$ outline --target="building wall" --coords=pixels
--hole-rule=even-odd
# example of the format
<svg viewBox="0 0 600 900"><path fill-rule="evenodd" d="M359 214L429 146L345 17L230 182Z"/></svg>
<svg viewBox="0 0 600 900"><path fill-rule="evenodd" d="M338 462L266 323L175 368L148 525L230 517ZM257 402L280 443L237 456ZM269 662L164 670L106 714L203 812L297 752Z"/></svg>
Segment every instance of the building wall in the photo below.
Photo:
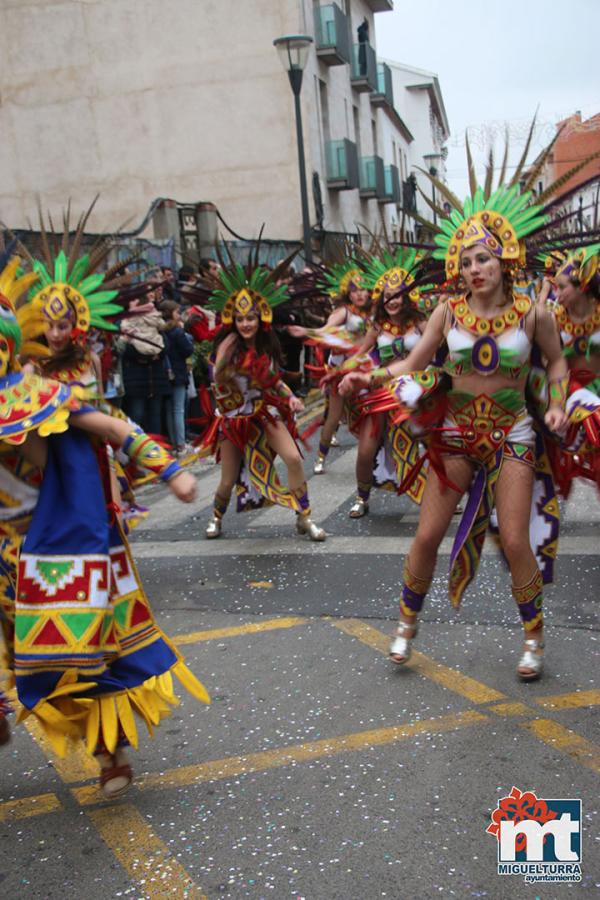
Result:
<svg viewBox="0 0 600 900"><path fill-rule="evenodd" d="M299 31L315 36L313 0L181 0L167 4L162 0L28 0L26 20L21 0L2 0L3 22L0 31L0 75L3 96L0 106L0 207L3 221L17 229L34 217L37 197L52 211L59 210L70 196L75 211L84 208L98 191L102 196L90 225L97 230L116 228L127 220L134 229L157 196L185 203L212 201L232 228L245 237L255 237L264 221L266 236L295 240L302 234L293 94L272 42L274 37ZM304 77L302 100L311 221L315 221L311 186L312 172L319 173L325 210L325 228L335 231L355 231L359 222L377 231L383 213L389 225L398 218L398 209L360 198L358 190L328 191L324 142L347 137L360 143L362 156L377 154L402 169L409 155L409 143L387 112L373 107L368 94L355 92L350 83L350 66L326 66L312 50ZM353 43L358 25L367 17L371 44L375 44L374 14L366 0L336 0L348 15ZM407 119L413 108L407 99Z"/></svg>
<svg viewBox="0 0 600 900"><path fill-rule="evenodd" d="M45 207L58 208L71 195L75 209L86 205L98 190L102 194L94 226L114 228L127 218L139 223L154 197L165 196L184 201L213 200L239 233L253 237L264 219L271 234L293 237L298 233L299 210L289 214L289 198L299 194L292 94L272 43L273 37L298 30L298 0L254 0L249 4L231 0L182 0L167 4L162 0L40 0L28 3L26 24L20 0L3 0L3 23L0 32L0 76L3 86L0 113L0 206L4 220L14 226L24 225L35 207L35 196L41 194Z"/></svg>

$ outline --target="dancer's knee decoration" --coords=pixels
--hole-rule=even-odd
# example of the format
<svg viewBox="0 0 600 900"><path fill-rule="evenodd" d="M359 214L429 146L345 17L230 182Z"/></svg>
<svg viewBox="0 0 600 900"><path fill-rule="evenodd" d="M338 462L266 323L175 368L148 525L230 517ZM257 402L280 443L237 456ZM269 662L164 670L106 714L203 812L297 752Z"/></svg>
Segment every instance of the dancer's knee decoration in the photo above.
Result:
<svg viewBox="0 0 600 900"><path fill-rule="evenodd" d="M517 587L513 585L512 590L513 595L518 605L519 611L525 631L533 631L543 626L543 612L542 608L543 600L543 583L541 571L537 570L529 582L523 586Z"/></svg>
<svg viewBox="0 0 600 900"><path fill-rule="evenodd" d="M131 460L145 469L157 475L162 480L166 482L170 480L182 470L179 464L167 451L140 429L133 429L123 443L121 449L128 455Z"/></svg>
<svg viewBox="0 0 600 900"><path fill-rule="evenodd" d="M403 577L403 586L400 601L400 609L401 613L407 616L415 616L421 611L427 593L431 583L431 577L425 579L419 578L411 572L407 562L405 562Z"/></svg>

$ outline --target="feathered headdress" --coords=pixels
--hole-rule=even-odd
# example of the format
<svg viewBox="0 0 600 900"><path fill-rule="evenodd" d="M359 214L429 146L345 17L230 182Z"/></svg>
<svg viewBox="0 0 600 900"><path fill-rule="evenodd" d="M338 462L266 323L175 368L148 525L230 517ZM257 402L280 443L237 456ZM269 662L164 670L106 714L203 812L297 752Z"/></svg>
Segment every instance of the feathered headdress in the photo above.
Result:
<svg viewBox="0 0 600 900"><path fill-rule="evenodd" d="M580 248L567 254L557 271L557 276L561 275L566 276L577 282L578 285L582 291L586 291L592 279L600 270L600 243L595 244Z"/></svg>
<svg viewBox="0 0 600 900"><path fill-rule="evenodd" d="M418 306L420 299L421 289L429 290L433 288L433 284L417 285L416 280L420 269L425 259L425 254L413 248L399 247L395 250L385 248L380 255L369 254L365 266L364 286L370 290L374 301L379 301L386 291L402 292L406 294L413 305Z"/></svg>
<svg viewBox="0 0 600 900"><path fill-rule="evenodd" d="M124 312L122 306L113 302L119 295L119 289L130 282L130 276L121 274L127 262L120 262L106 272L97 272L98 268L107 258L112 246L107 237L99 239L88 254L79 255L85 227L96 200L80 217L71 242L69 225L70 213L69 206L63 216L63 231L60 248L50 220L51 232L47 230L41 208L39 212L41 251L41 258L35 258L24 246L20 246L38 280L37 290L30 292L30 300L40 305L46 320L55 321L69 315L73 318L75 331L78 336L85 335L91 327L106 330L117 330L117 326L107 318Z"/></svg>
<svg viewBox="0 0 600 900"><path fill-rule="evenodd" d="M547 201L598 153L580 162L558 178L538 196L534 195L533 188L559 135L560 131L538 157L530 171L526 173L524 169L536 121L534 116L522 155L510 181L504 184L508 157L508 139L505 145L504 156L497 187L493 190L494 172L493 150L490 150L484 186L478 185L468 140L466 144L470 194L462 203L443 182L424 170L420 170L435 186L450 208L450 213L433 202L419 189L424 200L436 213L438 221L434 224L416 216L434 235L434 241L437 246L433 253L434 258L444 260L448 279L458 277L460 253L469 246L483 245L496 257L514 265L523 264L525 260L524 238L539 232L549 224Z"/></svg>
<svg viewBox="0 0 600 900"><path fill-rule="evenodd" d="M25 274L21 271L19 256L12 256L16 241L8 247L0 251L0 369L2 375L11 370L18 370L17 354L21 352L25 355L48 355L48 348L34 340L41 335L45 327L40 305L27 302L27 294L37 280L37 274L32 272Z"/></svg>
<svg viewBox="0 0 600 900"><path fill-rule="evenodd" d="M232 325L235 315L256 314L264 325L269 326L273 319L273 308L289 298L286 285L277 285L274 272L260 266L250 271L238 263L229 268L221 270L218 277L220 284L210 295L209 306L221 314L221 322L227 326Z"/></svg>
<svg viewBox="0 0 600 900"><path fill-rule="evenodd" d="M364 272L360 264L353 254L342 260L331 264L322 272L317 282L317 287L320 288L332 298L347 296L353 290L365 287L363 279Z"/></svg>

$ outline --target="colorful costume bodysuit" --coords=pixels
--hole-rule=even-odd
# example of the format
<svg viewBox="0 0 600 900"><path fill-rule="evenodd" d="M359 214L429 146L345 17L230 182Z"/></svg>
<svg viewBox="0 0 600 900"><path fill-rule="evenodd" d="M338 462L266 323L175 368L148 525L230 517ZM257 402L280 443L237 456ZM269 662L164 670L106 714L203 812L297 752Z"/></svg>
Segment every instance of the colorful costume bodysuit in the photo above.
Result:
<svg viewBox="0 0 600 900"><path fill-rule="evenodd" d="M293 438L297 438L294 418L289 407L290 390L282 380L269 358L250 351L238 358L225 369L217 382L214 377L214 360L211 366L211 377L217 407L212 425L204 441L217 451L219 439L228 439L243 453L237 485L237 512L259 508L266 504L277 504L306 516L310 511L306 482L298 491L291 491L281 483L275 467L276 456L267 441L266 425L279 419L283 421ZM214 516L222 519L230 498L222 498L217 493L215 497Z"/></svg>
<svg viewBox="0 0 600 900"><path fill-rule="evenodd" d="M569 420L569 426L559 453L554 458L555 473L562 493L568 495L574 477L595 481L600 490L600 376L595 372L600 355L600 301L592 314L585 322L574 322L562 306L556 306L553 310L560 333L564 354L569 364L569 383L566 410Z"/></svg>
<svg viewBox="0 0 600 900"><path fill-rule="evenodd" d="M381 412L385 415L380 445L374 457L372 485L358 483L358 496L366 502L369 498L371 486L398 493L403 490L403 484L409 471L416 466L421 455L419 440L422 429L412 420L396 423L384 408ZM376 345L369 355L375 368L388 366L395 360L405 358L417 344L422 335L412 320L407 326L397 325L386 319L378 325ZM358 396L358 403L348 402L349 429L358 436L365 415L377 415L379 411L375 405L366 412L364 405L367 400L367 390ZM425 484L425 475L420 471L406 489L407 495L416 503L420 502Z"/></svg>

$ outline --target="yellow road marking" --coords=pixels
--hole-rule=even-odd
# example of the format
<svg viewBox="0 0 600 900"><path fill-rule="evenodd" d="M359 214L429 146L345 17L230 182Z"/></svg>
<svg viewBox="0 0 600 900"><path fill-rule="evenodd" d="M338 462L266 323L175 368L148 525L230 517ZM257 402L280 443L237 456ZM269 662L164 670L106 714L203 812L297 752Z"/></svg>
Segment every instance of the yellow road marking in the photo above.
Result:
<svg viewBox="0 0 600 900"><path fill-rule="evenodd" d="M571 709L591 706L600 705L600 690L588 690L542 697L535 699L537 704L547 709Z"/></svg>
<svg viewBox="0 0 600 900"><path fill-rule="evenodd" d="M184 634L173 638L173 642L178 645L190 644L203 641L219 639L273 630L281 628L288 628L308 623L308 619L299 617L283 617L259 622L248 623L244 625L218 629L212 629Z"/></svg>
<svg viewBox="0 0 600 900"><path fill-rule="evenodd" d="M521 723L521 727L527 730L540 740L554 749L570 757L575 761L599 774L600 772L600 747L558 723L548 719L536 719L528 722Z"/></svg>
<svg viewBox="0 0 600 900"><path fill-rule="evenodd" d="M53 792L39 795L22 798L10 801L5 801L0 803L0 822L4 822L46 814L62 809L62 805L58 797Z"/></svg>
<svg viewBox="0 0 600 900"><path fill-rule="evenodd" d="M84 748L83 742L71 742L66 758L62 758L56 755L51 745L45 736L43 730L38 721L31 715L24 723L28 731L64 782L71 783L86 781L92 778L97 778L99 774L99 766Z"/></svg>
<svg viewBox="0 0 600 900"><path fill-rule="evenodd" d="M500 692L457 671L441 664L421 653L413 651L411 659L406 665L421 675L429 679L477 704L506 699L505 695ZM389 638L380 631L365 623L355 620L330 620L335 627L387 655L389 648Z"/></svg>
<svg viewBox="0 0 600 900"><path fill-rule="evenodd" d="M438 734L481 723L488 720L488 716L473 710L406 724L366 731L240 756L234 756L195 765L183 766L160 773L146 775L136 783L139 789L164 789L192 785L204 782L235 777L246 774L334 756L400 741L422 734ZM73 796L83 805L99 802L100 795L96 787L87 786L72 789Z"/></svg>
<svg viewBox="0 0 600 900"><path fill-rule="evenodd" d="M156 835L145 820L134 807L127 805L92 810L88 813L103 839L132 880L139 886L146 898L163 898L167 896L186 898L190 900L206 900L205 896L195 884L185 869L170 853L167 847Z"/></svg>
<svg viewBox="0 0 600 900"><path fill-rule="evenodd" d="M506 702L492 705L488 707L489 710L504 716L512 716L535 715L534 711L529 707L522 703L518 702Z"/></svg>

